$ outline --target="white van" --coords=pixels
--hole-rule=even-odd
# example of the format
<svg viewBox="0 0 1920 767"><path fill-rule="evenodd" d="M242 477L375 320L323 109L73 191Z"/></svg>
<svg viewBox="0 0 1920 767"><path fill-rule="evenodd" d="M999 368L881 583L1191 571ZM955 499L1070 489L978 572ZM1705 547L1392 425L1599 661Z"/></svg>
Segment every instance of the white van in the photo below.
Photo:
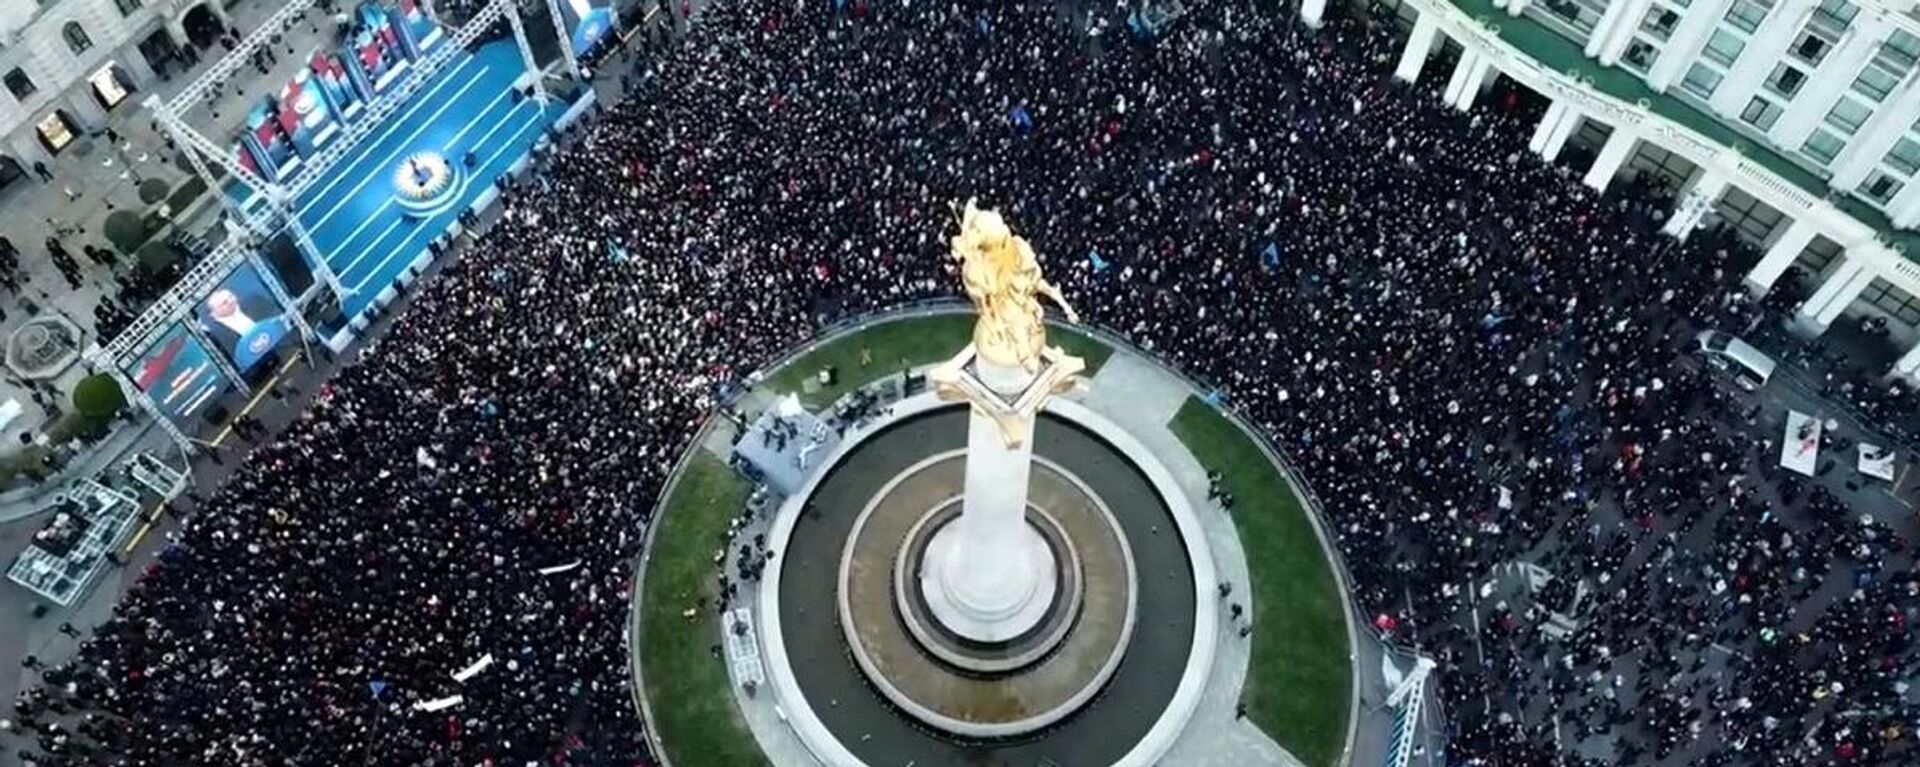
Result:
<svg viewBox="0 0 1920 767"><path fill-rule="evenodd" d="M1767 383L1775 369L1776 361L1738 338L1723 332L1708 330L1699 333L1696 337L1699 351L1709 364L1731 375L1736 383L1748 391L1758 390Z"/></svg>

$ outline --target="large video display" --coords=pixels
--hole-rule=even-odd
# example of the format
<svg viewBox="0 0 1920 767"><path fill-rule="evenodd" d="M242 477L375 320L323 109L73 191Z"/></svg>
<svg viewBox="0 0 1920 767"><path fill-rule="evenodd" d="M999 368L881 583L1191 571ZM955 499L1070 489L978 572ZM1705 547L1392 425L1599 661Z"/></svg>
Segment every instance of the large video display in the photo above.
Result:
<svg viewBox="0 0 1920 767"><path fill-rule="evenodd" d="M124 371L140 390L152 399L158 411L185 430L191 430L193 418L228 389L229 382L216 366L205 347L180 323L175 323L141 355L140 360Z"/></svg>
<svg viewBox="0 0 1920 767"><path fill-rule="evenodd" d="M291 324L282 307L264 281L264 277L250 264L241 264L197 305L196 314L201 330L243 375L268 359L289 334Z"/></svg>

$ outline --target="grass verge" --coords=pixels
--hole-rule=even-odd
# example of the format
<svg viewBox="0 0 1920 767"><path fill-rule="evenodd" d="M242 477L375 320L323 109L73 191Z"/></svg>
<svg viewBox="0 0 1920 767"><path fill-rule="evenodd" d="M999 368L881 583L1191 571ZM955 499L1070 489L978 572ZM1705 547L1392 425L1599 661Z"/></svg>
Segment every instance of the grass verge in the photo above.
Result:
<svg viewBox="0 0 1920 767"><path fill-rule="evenodd" d="M906 368L930 364L950 358L968 342L975 317L971 312L915 317L877 324L840 338L798 356L766 380L765 385L777 392L796 392L808 408L827 406L854 388ZM1113 354L1110 346L1080 332L1050 326L1047 340L1065 351L1086 360L1089 377ZM819 371L830 366L838 371L835 383L807 391Z"/></svg>
<svg viewBox="0 0 1920 767"><path fill-rule="evenodd" d="M1256 629L1248 639L1252 644L1251 665L1243 694L1251 721L1310 767L1336 766L1345 747L1353 689L1347 621L1338 582L1304 506L1279 471L1253 441L1233 423L1198 398L1188 398L1170 427L1207 469L1221 472L1226 489L1235 496L1234 521L1248 560Z"/></svg>
<svg viewBox="0 0 1920 767"><path fill-rule="evenodd" d="M768 764L736 708L724 660L708 652L722 637L718 619L711 607L715 599L715 558L731 519L743 509L748 488L722 461L703 451L695 455L664 502L645 575L638 641L644 680L656 730L673 764L701 767L758 767Z"/></svg>

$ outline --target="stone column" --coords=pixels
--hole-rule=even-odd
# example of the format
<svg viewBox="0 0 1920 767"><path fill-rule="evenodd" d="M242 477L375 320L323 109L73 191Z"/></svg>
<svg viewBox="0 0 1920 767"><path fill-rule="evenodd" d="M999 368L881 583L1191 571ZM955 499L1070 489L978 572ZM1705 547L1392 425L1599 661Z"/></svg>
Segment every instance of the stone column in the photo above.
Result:
<svg viewBox="0 0 1920 767"><path fill-rule="evenodd" d="M1894 364L1891 373L1905 378L1910 382L1920 382L1920 343L1908 349Z"/></svg>
<svg viewBox="0 0 1920 767"><path fill-rule="evenodd" d="M1325 0L1303 0L1301 8L1301 20L1307 27L1315 29L1321 28L1324 22Z"/></svg>
<svg viewBox="0 0 1920 767"><path fill-rule="evenodd" d="M1868 14L1862 13L1803 85L1792 103L1768 133L1777 146L1797 149L1802 145L1856 79L1861 69L1879 49L1889 32L1890 22L1866 18ZM1875 111L1892 107L1884 102Z"/></svg>
<svg viewBox="0 0 1920 767"><path fill-rule="evenodd" d="M1577 108L1566 102L1555 100L1550 106L1546 114L1537 126L1528 148L1549 161L1555 160L1571 135L1577 128L1582 118Z"/></svg>
<svg viewBox="0 0 1920 767"><path fill-rule="evenodd" d="M1906 186L1890 200L1887 206L1891 221L1897 228L1910 229L1920 226L1920 180L1909 180Z"/></svg>
<svg viewBox="0 0 1920 767"><path fill-rule="evenodd" d="M1765 295L1777 280L1797 259L1817 233L1811 225L1796 219L1774 242L1756 265L1746 275L1744 282L1750 293L1757 297Z"/></svg>
<svg viewBox="0 0 1920 767"><path fill-rule="evenodd" d="M1684 77L1687 70L1697 58L1698 54L1733 0L1695 0L1683 12L1679 21L1669 38L1662 53L1649 69L1645 81L1651 89L1661 93Z"/></svg>
<svg viewBox="0 0 1920 767"><path fill-rule="evenodd" d="M971 404L961 514L928 541L919 578L921 591L931 613L950 631L975 642L1005 642L1021 636L1045 617L1057 587L1054 556L1046 540L1025 520L1032 458L1032 434L1037 408L1023 410L1014 405L1031 387L1048 385L1020 366L1000 364L975 356L970 364L953 368Z"/></svg>
<svg viewBox="0 0 1920 767"><path fill-rule="evenodd" d="M1610 15L1616 7L1620 11L1603 39L1598 35L1599 29L1589 39L1590 56L1594 56L1604 66L1615 66L1630 43L1648 9L1652 6L1652 0L1612 0L1608 8Z"/></svg>
<svg viewBox="0 0 1920 767"><path fill-rule="evenodd" d="M1887 153L1920 118L1920 78L1908 77L1887 96L1836 158L1831 167L1834 173L1829 184L1836 190L1851 191L1865 181Z"/></svg>
<svg viewBox="0 0 1920 767"><path fill-rule="evenodd" d="M1637 136L1629 126L1617 124L1582 181L1590 187L1602 192L1606 190L1622 165L1630 158L1637 144Z"/></svg>
<svg viewBox="0 0 1920 767"><path fill-rule="evenodd" d="M1795 318L1796 330L1808 336L1817 336L1823 333L1877 276L1861 260L1848 254L1842 263L1798 309Z"/></svg>
<svg viewBox="0 0 1920 767"><path fill-rule="evenodd" d="M1675 210L1662 227L1662 233L1684 240L1698 227L1707 213L1711 211L1728 184L1726 177L1710 169L1703 169L1683 193Z"/></svg>
<svg viewBox="0 0 1920 767"><path fill-rule="evenodd" d="M1485 83L1492 66L1488 57L1472 51L1465 51L1450 78L1445 96L1446 102L1457 109L1463 111L1469 111Z"/></svg>
<svg viewBox="0 0 1920 767"><path fill-rule="evenodd" d="M1437 25L1428 14L1422 13L1416 21L1395 72L1395 78L1410 83L1417 81L1436 40L1438 30Z"/></svg>
<svg viewBox="0 0 1920 767"><path fill-rule="evenodd" d="M1714 93L1710 103L1714 112L1730 120L1736 120L1791 45L1793 38L1816 5L1816 0L1782 0L1759 24L1742 53Z"/></svg>

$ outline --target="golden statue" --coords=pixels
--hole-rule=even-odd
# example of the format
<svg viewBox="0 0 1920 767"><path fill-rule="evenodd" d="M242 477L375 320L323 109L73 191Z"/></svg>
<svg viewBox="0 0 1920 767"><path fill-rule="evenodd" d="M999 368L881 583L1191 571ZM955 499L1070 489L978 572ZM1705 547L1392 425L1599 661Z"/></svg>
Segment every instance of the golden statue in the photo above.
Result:
<svg viewBox="0 0 1920 767"><path fill-rule="evenodd" d="M1029 242L1013 234L998 212L978 208L973 200L969 200L963 211L957 210L961 231L951 239L951 256L960 263L962 281L979 314L972 337L979 357L991 363L1036 372L1039 368L1046 338L1044 309L1038 297L1045 296L1063 309L1070 322L1078 322L1077 315L1055 286L1045 280Z"/></svg>
<svg viewBox="0 0 1920 767"><path fill-rule="evenodd" d="M1008 447L1022 446L1030 435L1034 419L1048 397L1078 385L1085 361L1046 344L1045 309L1039 297L1047 297L1062 308L1070 321L1078 322L1078 317L1056 287L1045 280L1030 244L1012 232L998 212L980 209L971 199L957 214L961 231L951 239L951 255L959 263L963 284L978 313L970 344L952 359L930 371L930 379L942 399L971 401L974 409L994 419Z"/></svg>

